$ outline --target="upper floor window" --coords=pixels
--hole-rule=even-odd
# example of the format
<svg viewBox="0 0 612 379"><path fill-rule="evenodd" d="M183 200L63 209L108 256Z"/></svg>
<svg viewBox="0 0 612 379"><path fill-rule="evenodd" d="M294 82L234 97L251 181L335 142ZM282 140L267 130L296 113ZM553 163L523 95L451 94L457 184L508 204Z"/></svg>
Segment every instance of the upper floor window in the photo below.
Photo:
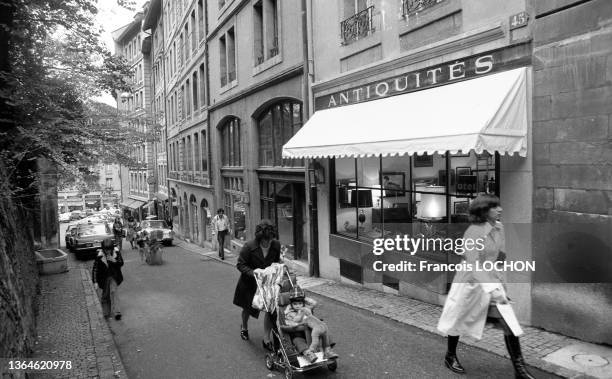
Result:
<svg viewBox="0 0 612 379"><path fill-rule="evenodd" d="M341 23L341 35L343 44L347 44L363 38L373 33L374 31L373 19L374 7L371 0L344 0L344 19Z"/></svg>
<svg viewBox="0 0 612 379"><path fill-rule="evenodd" d="M194 9L191 14L190 23L191 23L190 27L191 31L191 48L192 52L196 50L197 44L197 34L195 26L196 24L196 13Z"/></svg>
<svg viewBox="0 0 612 379"><path fill-rule="evenodd" d="M261 115L258 119L259 135L258 133L259 145L259 166L288 166L290 167L303 166L303 160L288 160L282 159L282 146L302 127L302 106L300 102L294 101L283 101L272 106Z"/></svg>
<svg viewBox="0 0 612 379"><path fill-rule="evenodd" d="M224 35L220 37L219 42L220 64L220 79L222 87L236 80L236 71L235 48L235 34L233 26Z"/></svg>
<svg viewBox="0 0 612 379"><path fill-rule="evenodd" d="M254 42L255 64L260 64L264 61L279 54L278 40L279 42L278 29L278 5L277 0L260 0L254 4L253 12L254 28Z"/></svg>
<svg viewBox="0 0 612 379"><path fill-rule="evenodd" d="M200 41L204 39L205 35L204 24L204 13L203 0L199 0L198 3L198 27L199 39Z"/></svg>
<svg viewBox="0 0 612 379"><path fill-rule="evenodd" d="M222 139L222 160L223 166L242 166L240 143L241 139L240 128L240 121L236 117L226 122L226 123L221 129Z"/></svg>

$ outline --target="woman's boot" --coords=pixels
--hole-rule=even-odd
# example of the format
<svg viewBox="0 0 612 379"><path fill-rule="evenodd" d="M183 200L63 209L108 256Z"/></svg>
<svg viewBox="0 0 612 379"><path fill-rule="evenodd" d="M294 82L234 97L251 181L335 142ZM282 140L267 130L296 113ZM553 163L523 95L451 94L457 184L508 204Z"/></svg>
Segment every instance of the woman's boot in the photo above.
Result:
<svg viewBox="0 0 612 379"><path fill-rule="evenodd" d="M517 379L535 379L535 377L530 374L526 367L524 360L522 356L519 338L513 335L504 335L505 342L515 370L515 374Z"/></svg>
<svg viewBox="0 0 612 379"><path fill-rule="evenodd" d="M456 353L456 348L459 340L459 336L448 336L448 347L447 352L445 358L445 364L447 368L454 372L459 373L465 373L465 370L460 363L457 358Z"/></svg>

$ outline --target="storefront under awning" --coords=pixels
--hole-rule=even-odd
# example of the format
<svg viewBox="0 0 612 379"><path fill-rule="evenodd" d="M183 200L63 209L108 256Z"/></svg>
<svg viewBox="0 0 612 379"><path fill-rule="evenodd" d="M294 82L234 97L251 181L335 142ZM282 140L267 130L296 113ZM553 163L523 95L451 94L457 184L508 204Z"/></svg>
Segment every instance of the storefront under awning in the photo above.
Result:
<svg viewBox="0 0 612 379"><path fill-rule="evenodd" d="M527 156L528 117L527 108L527 68L513 70L411 93L316 112L308 121L283 147L283 158L314 158L383 156L443 153L447 151L452 153L474 151L480 154L484 151Z"/></svg>
<svg viewBox="0 0 612 379"><path fill-rule="evenodd" d="M139 208L146 203L144 201L136 200L129 200L121 204L121 206L127 208L133 209L135 210Z"/></svg>

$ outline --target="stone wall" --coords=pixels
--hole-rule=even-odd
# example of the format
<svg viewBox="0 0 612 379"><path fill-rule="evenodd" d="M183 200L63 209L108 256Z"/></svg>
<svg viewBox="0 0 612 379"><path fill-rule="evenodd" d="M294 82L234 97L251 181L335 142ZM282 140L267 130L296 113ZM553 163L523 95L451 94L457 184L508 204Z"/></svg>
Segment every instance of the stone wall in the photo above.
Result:
<svg viewBox="0 0 612 379"><path fill-rule="evenodd" d="M25 220L32 220L33 216L30 211L16 206L9 200L1 197L0 204L0 326L0 357L27 357L31 353L35 337L36 304L39 291L39 282L34 253L34 231L32 225L27 225Z"/></svg>
<svg viewBox="0 0 612 379"><path fill-rule="evenodd" d="M576 281L592 281L597 283L573 283L569 279L564 283L551 284L537 283L533 286L532 323L537 326L590 341L612 344L612 279L612 249L610 233L612 227L612 1L606 0L576 1L566 0L534 0L535 11L534 34L534 92L533 115L534 191L534 253L536 260L547 263L563 261L564 267L557 271L560 279L572 278ZM550 234L537 232L550 229L540 229L545 223L552 223L560 230L558 239L551 241ZM575 276L577 267L583 268L590 278Z"/></svg>

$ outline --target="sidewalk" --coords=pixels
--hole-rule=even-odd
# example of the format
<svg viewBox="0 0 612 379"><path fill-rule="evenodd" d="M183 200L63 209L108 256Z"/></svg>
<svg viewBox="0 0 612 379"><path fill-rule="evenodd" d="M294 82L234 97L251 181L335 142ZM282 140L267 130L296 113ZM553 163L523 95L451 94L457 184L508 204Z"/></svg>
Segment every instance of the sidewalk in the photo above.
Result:
<svg viewBox="0 0 612 379"><path fill-rule="evenodd" d="M568 378L612 378L612 348L588 343L572 338L533 327L523 326L525 333L521 338L521 345L525 359L529 365ZM398 322L413 326L432 333L440 334L436 328L441 312L441 307L410 298L343 284L330 280L302 276L298 276L298 282L301 287L314 293L362 310L370 311L374 314L392 319ZM507 358L509 357L504 343L503 334L500 330L487 325L482 339L461 338L461 342ZM235 267L237 257L226 249L225 260L221 262L216 251L207 251L201 247L184 241L177 241L177 245L187 250Z"/></svg>
<svg viewBox="0 0 612 379"><path fill-rule="evenodd" d="M110 330L103 316L101 306L90 277L90 264L69 260L69 272L41 277L41 292L37 322L38 337L35 345L32 359L70 361L72 369L59 370L28 374L32 378L127 378L124 368Z"/></svg>

